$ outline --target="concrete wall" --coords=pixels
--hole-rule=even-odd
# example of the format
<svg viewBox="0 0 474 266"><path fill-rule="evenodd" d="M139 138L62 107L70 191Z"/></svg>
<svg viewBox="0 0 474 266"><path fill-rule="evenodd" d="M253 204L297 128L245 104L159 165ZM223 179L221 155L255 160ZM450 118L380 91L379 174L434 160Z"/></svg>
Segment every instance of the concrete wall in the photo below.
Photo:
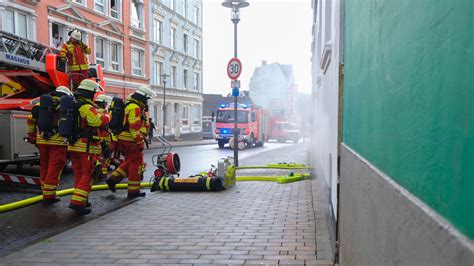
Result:
<svg viewBox="0 0 474 266"><path fill-rule="evenodd" d="M340 265L474 265L474 247L471 241L457 231L444 219L413 195L345 145L341 149L340 220Z"/></svg>
<svg viewBox="0 0 474 266"><path fill-rule="evenodd" d="M316 168L315 174L320 182L321 189L325 211L330 220L329 225L333 242L335 241L336 235L337 205L337 192L338 176L337 167L339 154L338 149L338 139L339 135L338 128L339 102L339 75L340 59L339 55L340 47L340 1L333 1L317 0L313 2L314 15L313 28L313 54L312 58L313 84L312 123L312 146L311 150L312 158L312 163ZM326 33L329 29L330 34Z"/></svg>

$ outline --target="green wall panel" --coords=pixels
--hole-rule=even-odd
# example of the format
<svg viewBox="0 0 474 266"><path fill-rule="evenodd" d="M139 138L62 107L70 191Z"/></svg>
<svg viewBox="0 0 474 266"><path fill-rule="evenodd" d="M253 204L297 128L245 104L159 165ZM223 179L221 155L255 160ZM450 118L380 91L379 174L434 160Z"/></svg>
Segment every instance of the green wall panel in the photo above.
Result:
<svg viewBox="0 0 474 266"><path fill-rule="evenodd" d="M357 0L345 1L345 80L343 120L343 142L360 154L444 217L470 238L474 239L474 66L474 0Z"/></svg>

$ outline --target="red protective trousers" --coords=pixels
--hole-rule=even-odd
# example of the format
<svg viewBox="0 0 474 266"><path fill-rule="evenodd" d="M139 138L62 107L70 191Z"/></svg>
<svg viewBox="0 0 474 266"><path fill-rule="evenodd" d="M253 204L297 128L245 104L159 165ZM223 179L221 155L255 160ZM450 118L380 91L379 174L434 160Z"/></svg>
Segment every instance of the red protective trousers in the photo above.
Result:
<svg viewBox="0 0 474 266"><path fill-rule="evenodd" d="M111 175L111 179L116 183L120 183L122 179L128 176L128 194L140 193L140 184L143 168L144 156L143 147L144 143L138 144L134 142L118 140L124 153L125 159L115 171Z"/></svg>
<svg viewBox="0 0 474 266"><path fill-rule="evenodd" d="M89 78L88 71L89 70L81 70L77 71L70 71L70 78L73 84L73 87L76 89L78 85L79 85L82 80Z"/></svg>
<svg viewBox="0 0 474 266"><path fill-rule="evenodd" d="M92 181L92 177L96 158L95 154L76 152L70 152L71 159L74 176L74 190L73 194L71 198L71 204L82 206L86 206L88 201L88 196L91 190Z"/></svg>
<svg viewBox="0 0 474 266"><path fill-rule="evenodd" d="M56 191L59 184L60 177L66 162L67 146L66 146L39 144L38 147L40 154L40 177L43 194L43 199L52 199L56 198Z"/></svg>

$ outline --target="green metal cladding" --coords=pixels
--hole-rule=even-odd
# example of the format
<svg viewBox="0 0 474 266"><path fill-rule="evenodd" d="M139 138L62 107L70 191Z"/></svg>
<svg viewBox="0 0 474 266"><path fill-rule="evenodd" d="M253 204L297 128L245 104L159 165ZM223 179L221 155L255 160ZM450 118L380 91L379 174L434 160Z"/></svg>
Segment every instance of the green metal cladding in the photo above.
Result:
<svg viewBox="0 0 474 266"><path fill-rule="evenodd" d="M343 142L361 155L440 214L470 239L474 239L474 66L474 0L356 0L345 1L345 42L344 46L345 80L343 120Z"/></svg>

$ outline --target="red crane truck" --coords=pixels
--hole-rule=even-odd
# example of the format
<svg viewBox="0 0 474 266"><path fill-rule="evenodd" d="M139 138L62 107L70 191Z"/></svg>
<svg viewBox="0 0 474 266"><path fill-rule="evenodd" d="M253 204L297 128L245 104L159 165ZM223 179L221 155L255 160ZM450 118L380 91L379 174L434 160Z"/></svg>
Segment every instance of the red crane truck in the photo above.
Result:
<svg viewBox="0 0 474 266"><path fill-rule="evenodd" d="M0 82L2 86L11 86L10 90L0 95L0 171L10 164L15 164L20 167L24 164L37 164L39 160L38 150L32 145L22 140L27 134L27 116L42 94L47 93L62 85L71 88L70 76L67 63L59 59L58 51L52 48L4 31L0 31ZM89 76L101 85L103 90L105 86L101 65L90 64ZM14 87L8 84L15 84Z"/></svg>

